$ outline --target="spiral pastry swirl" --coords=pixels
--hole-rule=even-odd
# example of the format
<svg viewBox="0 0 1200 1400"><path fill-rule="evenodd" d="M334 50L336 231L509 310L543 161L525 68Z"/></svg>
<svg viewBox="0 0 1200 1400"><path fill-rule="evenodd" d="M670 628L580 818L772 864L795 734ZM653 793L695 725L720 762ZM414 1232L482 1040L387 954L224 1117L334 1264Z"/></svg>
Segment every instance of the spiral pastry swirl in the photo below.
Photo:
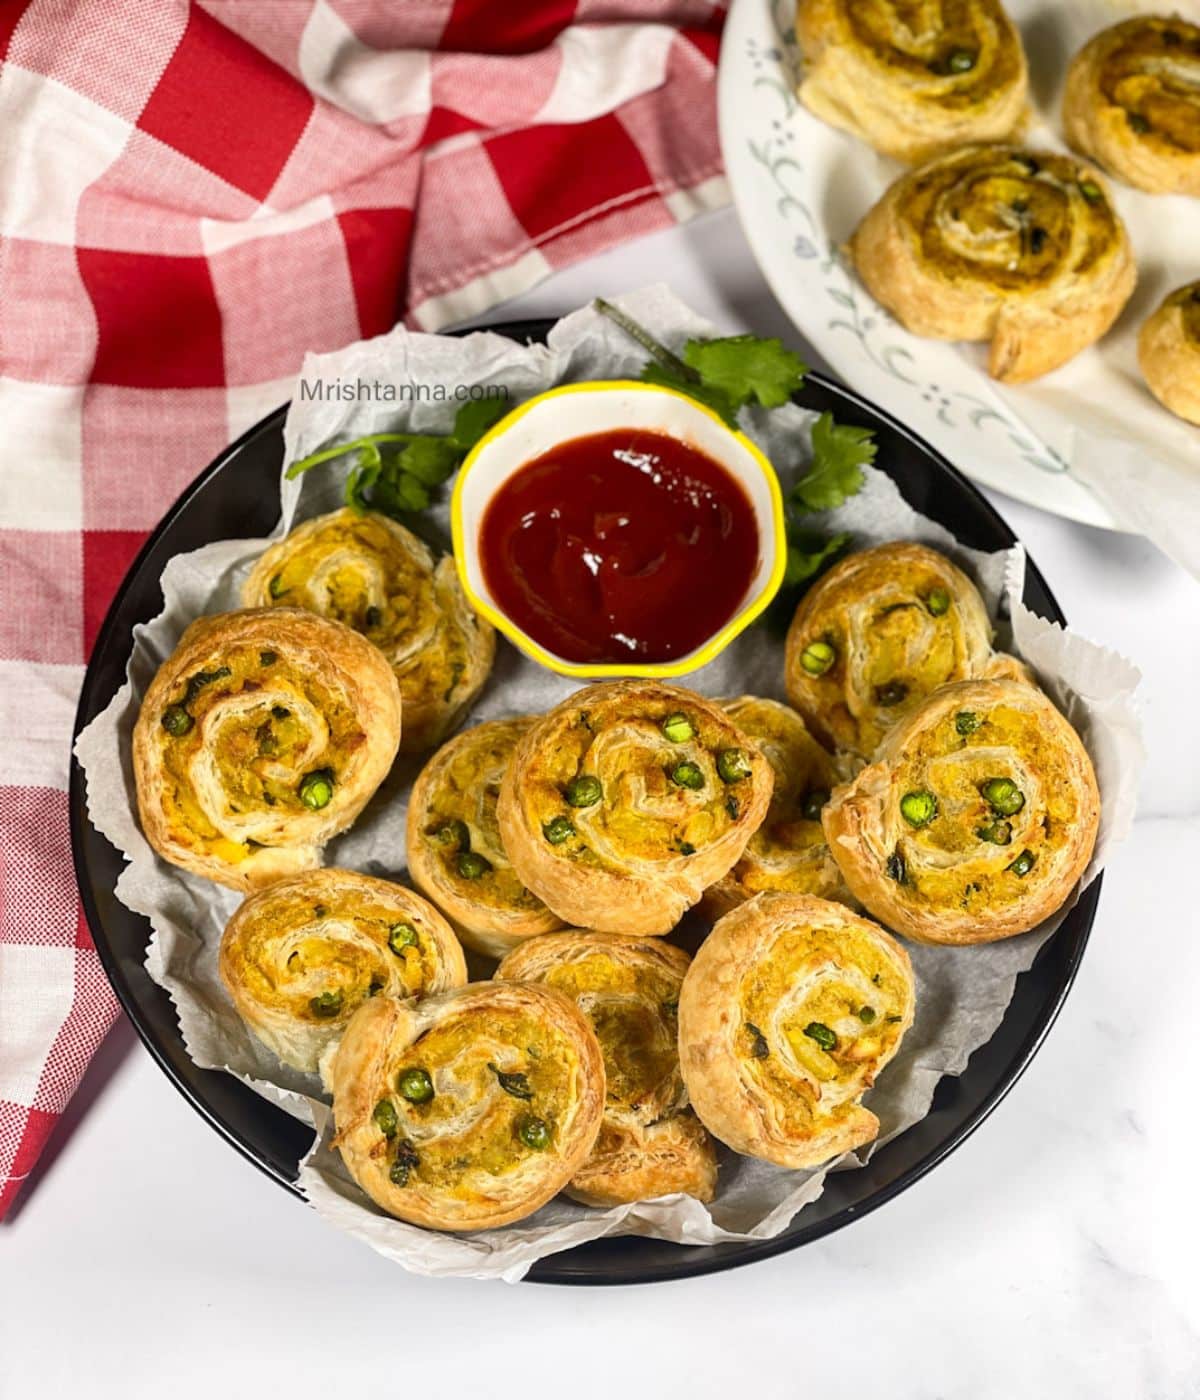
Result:
<svg viewBox="0 0 1200 1400"><path fill-rule="evenodd" d="M1128 234L1098 173L1071 157L1000 146L976 146L937 158L899 178L861 221L849 244L850 255L869 292L914 334L940 339L990 342L988 373L1003 382L1024 382L1056 369L1107 332L1132 293L1137 274Z"/></svg>
<svg viewBox="0 0 1200 1400"><path fill-rule="evenodd" d="M948 682L994 674L1020 675L1020 663L991 649L991 627L982 598L968 577L944 556L924 546L898 541L853 554L827 573L801 600L789 629L785 654L785 678L789 699L822 742L861 758L870 758L887 731L935 689Z"/></svg>
<svg viewBox="0 0 1200 1400"><path fill-rule="evenodd" d="M500 838L497 807L501 781L518 742L534 722L531 717L487 722L465 731L439 749L414 782L407 813L407 849L410 872L415 883L446 914L467 944L487 956L502 957L525 938L557 930L562 921L524 886L514 870Z"/></svg>
<svg viewBox="0 0 1200 1400"><path fill-rule="evenodd" d="M792 708L774 701L750 695L721 703L727 714L758 746L772 767L774 782L768 813L735 866L704 893L704 911L718 918L754 895L769 890L807 894L853 902L828 849L820 820L821 811L838 779L833 757L810 735L803 720Z"/></svg>
<svg viewBox="0 0 1200 1400"><path fill-rule="evenodd" d="M527 941L505 958L496 972L497 979L542 983L570 997L588 1017L603 1052L607 1088L603 1122L594 1151L572 1179L567 1193L588 1205L608 1206L681 1192L709 1202L715 1193L717 1171L715 1151L706 1131L688 1108L677 1048L679 994L690 960L684 951L657 939L636 939L617 935L567 931Z"/></svg>
<svg viewBox="0 0 1200 1400"><path fill-rule="evenodd" d="M149 842L166 860L236 889L249 890L320 864L323 844L354 821L391 767L400 738L401 706L396 680L380 652L348 628L297 608L247 610L201 619L189 626L147 690L133 734L133 759L141 826Z"/></svg>
<svg viewBox="0 0 1200 1400"><path fill-rule="evenodd" d="M379 513L359 513L347 508L304 522L259 557L242 589L246 607L299 606L343 623L365 636L385 654L399 682L405 712L403 751L417 753L433 746L458 723L486 682L495 655L494 629L471 609L460 586L452 556L446 555L435 565L428 547L407 529Z"/></svg>
<svg viewBox="0 0 1200 1400"><path fill-rule="evenodd" d="M219 973L243 1021L284 1063L305 1071L316 1070L324 1050L340 1036L353 1013L366 999L381 994L404 998L445 991L467 983L463 952L449 925L426 900L397 884L346 870L323 868L280 881L246 899L232 917L221 939Z"/></svg>
<svg viewBox="0 0 1200 1400"><path fill-rule="evenodd" d="M1069 141L1078 151L1093 158L1116 177L1146 192L1200 196L1200 27L1178 17L1146 17L1131 18L1099 33L1075 57L1069 71L1064 98L1064 123Z"/></svg>
<svg viewBox="0 0 1200 1400"><path fill-rule="evenodd" d="M908 956L898 942L877 925L842 906L813 896L765 893L741 905L716 923L684 978L679 1009L681 1067L692 1105L707 1129L737 1151L791 1168L815 1167L878 1136L879 1121L859 1100L896 1053L915 1013L915 984Z"/></svg>
<svg viewBox="0 0 1200 1400"><path fill-rule="evenodd" d="M1140 367L1150 389L1167 409L1190 423L1200 425L1200 280L1174 291L1145 322L1139 334L1138 349Z"/></svg>
<svg viewBox="0 0 1200 1400"><path fill-rule="evenodd" d="M996 0L810 0L798 0L797 36L805 61L799 97L821 119L858 136L883 153L907 162L921 161L940 150L975 142L1010 140L1018 136L1028 119L1026 63L1018 32Z"/></svg>
<svg viewBox="0 0 1200 1400"><path fill-rule="evenodd" d="M767 759L718 706L685 689L644 681L619 681L583 688L535 723L519 742L502 784L498 811L502 841L520 879L566 923L605 932L658 935L668 932L691 905L735 864L766 812L773 780Z"/></svg>
<svg viewBox="0 0 1200 1400"><path fill-rule="evenodd" d="M1092 762L1074 729L1041 692L1017 681L967 681L940 689L887 736L875 762L834 794L822 817L830 847L851 890L874 916L912 940L937 944L976 944L1008 937L1035 927L1064 903L1092 857L1101 805Z"/></svg>
<svg viewBox="0 0 1200 1400"><path fill-rule="evenodd" d="M601 1049L584 1015L568 998L543 986L489 981L414 1002L379 996L366 1002L353 1017L331 1062L336 1145L355 1180L384 1211L413 1224L454 1231L490 1228L526 1218L565 1186L593 1148L604 1111L605 1081Z"/></svg>

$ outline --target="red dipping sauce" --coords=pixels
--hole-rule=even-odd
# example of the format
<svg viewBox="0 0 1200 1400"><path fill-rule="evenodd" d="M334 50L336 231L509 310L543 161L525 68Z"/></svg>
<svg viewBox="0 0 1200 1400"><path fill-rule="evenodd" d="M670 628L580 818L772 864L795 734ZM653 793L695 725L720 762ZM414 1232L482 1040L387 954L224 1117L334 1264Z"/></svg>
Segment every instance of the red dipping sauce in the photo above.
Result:
<svg viewBox="0 0 1200 1400"><path fill-rule="evenodd" d="M728 622L744 599L758 565L760 545L756 516L744 488L721 464L684 442L652 430L624 429L582 437L560 444L522 466L498 490L484 513L479 540L482 571L494 601L527 636L566 661L590 663L663 662L689 654Z"/></svg>

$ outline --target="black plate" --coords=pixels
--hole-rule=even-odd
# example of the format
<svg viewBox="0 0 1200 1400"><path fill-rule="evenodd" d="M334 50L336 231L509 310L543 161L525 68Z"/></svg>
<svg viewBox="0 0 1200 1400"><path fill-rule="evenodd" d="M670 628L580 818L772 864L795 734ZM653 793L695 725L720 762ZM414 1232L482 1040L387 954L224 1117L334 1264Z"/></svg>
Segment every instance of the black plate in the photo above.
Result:
<svg viewBox="0 0 1200 1400"><path fill-rule="evenodd" d="M830 1175L823 1194L778 1237L760 1242L694 1247L632 1237L591 1242L535 1263L528 1278L546 1282L609 1284L658 1281L723 1270L788 1251L840 1228L899 1194L954 1150L999 1103L1030 1061L1060 1010L1077 970L1094 917L1101 882L1092 883L1028 972L1018 979L1014 997L993 1039L975 1052L962 1076L940 1080L929 1115L878 1152L866 1168ZM70 806L74 859L83 905L101 960L123 1006L152 1055L182 1094L234 1147L296 1195L297 1164L310 1146L311 1131L225 1073L197 1069L184 1050L168 995L151 981L142 963L151 925L116 901L113 890L124 860L87 821L82 773L72 760ZM267 535L277 522L277 480L283 457L284 406L249 430L202 473L164 518L138 555L108 611L86 673L76 721L76 733L101 711L124 681L133 627L161 609L160 576L169 558L217 539ZM1016 542L1010 529L979 491L915 434L843 386L813 372L798 399L804 406L876 428L880 462L912 507L945 525L965 545L992 552ZM1024 602L1050 620L1066 621L1033 561L1027 569ZM551 321L500 324L493 329L517 339L544 340Z"/></svg>

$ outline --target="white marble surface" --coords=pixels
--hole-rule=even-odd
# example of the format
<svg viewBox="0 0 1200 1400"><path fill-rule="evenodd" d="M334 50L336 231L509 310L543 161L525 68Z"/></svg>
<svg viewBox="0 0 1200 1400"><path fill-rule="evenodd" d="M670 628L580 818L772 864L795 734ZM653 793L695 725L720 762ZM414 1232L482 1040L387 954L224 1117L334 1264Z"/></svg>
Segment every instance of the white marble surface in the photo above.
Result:
<svg viewBox="0 0 1200 1400"><path fill-rule="evenodd" d="M1144 669L1149 756L1138 823L1107 876L1096 927L1074 991L1032 1067L989 1121L935 1172L884 1208L829 1239L751 1269L650 1288L587 1291L413 1278L328 1228L238 1157L189 1109L122 1024L102 1052L14 1217L0 1228L0 1398L15 1400L72 1392L83 1397L237 1397L303 1388L338 1396L367 1385L383 1394L507 1397L612 1395L801 1397L819 1400L876 1392L892 1400L1127 1400L1180 1400L1200 1394L1200 1279L1195 1181L1200 1140L1188 1095L1200 1075L1200 944L1190 868L1200 857L1200 750L1192 717L1200 691L1200 587L1144 542L1068 524L996 497L1077 627L1127 653ZM568 270L509 308L515 314L552 314L592 296L663 278L727 330L750 328L794 337L749 260L732 214L723 213Z"/></svg>

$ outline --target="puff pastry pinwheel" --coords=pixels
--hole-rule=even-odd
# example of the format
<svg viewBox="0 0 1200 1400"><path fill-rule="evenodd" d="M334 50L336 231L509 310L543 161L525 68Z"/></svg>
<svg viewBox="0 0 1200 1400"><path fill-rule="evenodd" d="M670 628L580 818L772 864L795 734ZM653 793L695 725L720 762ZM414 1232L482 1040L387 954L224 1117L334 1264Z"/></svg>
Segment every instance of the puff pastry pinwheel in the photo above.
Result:
<svg viewBox="0 0 1200 1400"><path fill-rule="evenodd" d="M147 690L133 734L133 760L142 830L157 852L172 863L236 889L248 890L320 864L323 844L354 821L390 769L401 734L401 703L397 682L382 654L351 629L298 608L244 610L200 619L189 626Z"/></svg>
<svg viewBox="0 0 1200 1400"><path fill-rule="evenodd" d="M894 1054L914 1017L915 989L909 958L901 945L880 927L839 904L808 895L764 893L735 909L716 923L684 978L679 1010L681 1068L691 1101L699 1118L715 1136L739 1152L793 1168L812 1168L877 1137L880 1123L859 1100Z"/></svg>
<svg viewBox="0 0 1200 1400"><path fill-rule="evenodd" d="M852 900L827 848L819 815L838 779L833 758L809 733L802 718L792 708L769 699L745 696L721 704L740 729L756 743L773 769L774 785L767 815L734 867L704 893L704 910L717 918L756 894L768 890L816 894L826 898Z"/></svg>
<svg viewBox="0 0 1200 1400"><path fill-rule="evenodd" d="M1168 18L1144 16L1127 20L1099 33L1080 51L1071 64L1065 90L1063 115L1067 138L1076 149L1094 159L1116 177L1144 191L1200 196L1200 27L1177 16Z"/></svg>
<svg viewBox="0 0 1200 1400"><path fill-rule="evenodd" d="M997 0L928 0L916 6L909 0L798 0L797 37L804 56L804 74L798 93L807 107L824 120L858 136L883 153L908 162L924 159L938 150L974 142L1007 140L1017 136L1027 121L1027 67L1018 32Z"/></svg>
<svg viewBox="0 0 1200 1400"><path fill-rule="evenodd" d="M1190 423L1200 425L1200 280L1181 288L1171 294L1143 325L1139 334L1138 349L1140 367L1150 389L1167 409Z"/></svg>
<svg viewBox="0 0 1200 1400"><path fill-rule="evenodd" d="M773 780L768 760L717 705L688 690L648 681L615 681L581 689L535 723L520 740L502 784L498 811L503 844L520 879L568 924L608 932L655 936L669 932L705 889L733 868L766 813Z"/></svg>
<svg viewBox="0 0 1200 1400"><path fill-rule="evenodd" d="M467 944L487 956L502 957L523 939L562 928L562 921L520 882L501 843L496 809L501 781L517 743L534 721L529 716L480 724L457 736L438 750L415 781L407 810L407 848L409 868L414 882L446 914Z"/></svg>
<svg viewBox="0 0 1200 1400"><path fill-rule="evenodd" d="M785 654L785 679L790 702L801 712L812 731L830 745L859 757L871 757L886 732L930 692L948 682L994 674L1020 674L1020 662L991 650L992 630L983 601L970 579L943 555L923 545L896 542L855 553L830 570L800 601L789 629Z"/></svg>
<svg viewBox="0 0 1200 1400"><path fill-rule="evenodd" d="M685 951L657 939L571 931L528 940L504 959L495 975L500 979L542 983L570 997L588 1015L603 1052L607 1089L603 1123L593 1153L573 1177L567 1193L587 1205L608 1206L681 1192L709 1202L715 1191L717 1172L715 1149L706 1131L689 1109L679 1066L677 1039L679 990L690 961Z"/></svg>
<svg viewBox="0 0 1200 1400"><path fill-rule="evenodd" d="M1063 905L1090 860L1098 828L1100 799L1091 761L1075 730L1040 691L1014 681L972 681L948 686L937 692L890 733L874 762L834 794L822 817L830 847L852 891L874 916L914 941L937 944L976 944L1011 936L1033 928Z"/></svg>
<svg viewBox="0 0 1200 1400"><path fill-rule="evenodd" d="M462 1232L504 1225L530 1215L566 1185L592 1149L601 1124L605 1094L604 1064L599 1044L583 1013L566 996L542 986L490 981L417 1001L379 996L366 1002L352 1019L331 1061L336 1144L353 1178L382 1209L412 1224Z"/></svg>
<svg viewBox="0 0 1200 1400"><path fill-rule="evenodd" d="M899 178L858 225L848 249L867 290L914 334L947 340L990 341L988 372L997 380L1014 383L1027 381L1059 367L1108 331L1134 290L1136 270L1128 234L1098 173L1073 158L1000 146L975 146L937 158Z"/></svg>
<svg viewBox="0 0 1200 1400"><path fill-rule="evenodd" d="M329 868L308 872L277 883L248 897L235 912L223 933L219 961L220 975L243 1021L284 1063L305 1071L315 1071L326 1048L340 1037L353 1012L366 1000L380 993L401 998L440 992L466 984L467 974L462 949L446 921L425 899L400 885L347 870Z"/></svg>
<svg viewBox="0 0 1200 1400"><path fill-rule="evenodd" d="M405 716L402 750L412 753L430 748L455 726L482 688L490 672L495 652L494 629L472 610L463 594L452 556L445 556L435 565L429 548L407 529L382 514L344 509L304 522L260 556L242 588L246 606L297 605L346 624L367 637L387 657L399 681Z"/></svg>

